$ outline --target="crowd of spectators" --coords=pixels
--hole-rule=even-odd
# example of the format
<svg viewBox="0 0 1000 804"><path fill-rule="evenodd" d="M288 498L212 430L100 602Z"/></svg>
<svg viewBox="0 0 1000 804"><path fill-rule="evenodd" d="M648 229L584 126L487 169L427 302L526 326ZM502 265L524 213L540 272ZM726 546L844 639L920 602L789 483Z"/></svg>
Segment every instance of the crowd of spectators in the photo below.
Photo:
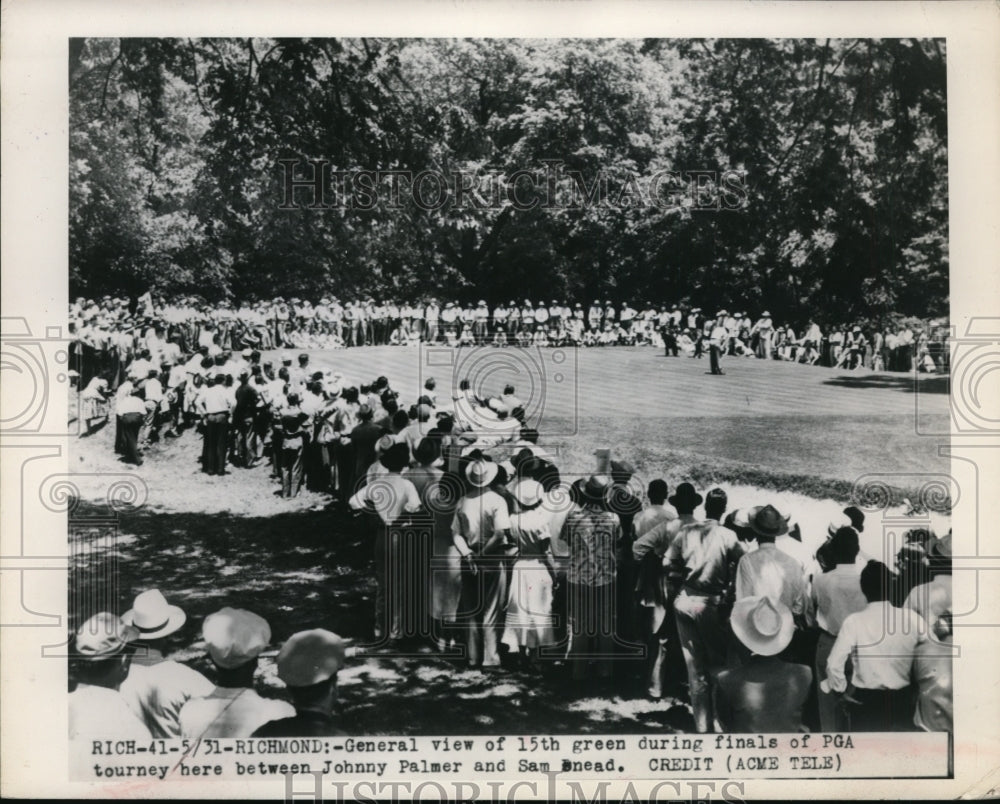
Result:
<svg viewBox="0 0 1000 804"><path fill-rule="evenodd" d="M430 377L421 388L396 390L385 376L352 385L335 370L314 371L308 354L282 354L278 368L250 349L234 355L202 345L192 358L155 368L163 353L139 352L114 395L99 378L84 391L90 425L114 404L119 446L126 458L139 463L144 442L201 431L203 471L212 474L270 469L287 497L306 484L353 517L374 562L371 649L392 651L422 645L462 655L470 667L488 672L554 672L571 684L603 683L608 694L637 683L655 700L672 694L690 701L696 731L951 730L951 539L917 527L908 532L893 569L859 552L865 515L853 506L830 524L820 548L809 555L794 516L767 503L730 512L725 491L714 487L705 496L686 482L670 493L663 479L638 488L628 462L608 460L590 477L567 478L525 417L523 402L510 384L487 393L462 380L456 394L442 394ZM250 611L227 609L205 622L205 639L217 673L212 681L157 652L155 625L182 616L149 590L121 619L106 611L77 634L74 664L80 671L70 710L73 734L93 734L105 726L92 718L97 710L112 712L156 736L338 733L336 674L347 656L340 638L326 631L290 635L277 663L292 705L261 697L251 687L256 658L270 642L269 626ZM132 662L133 644L155 648Z"/></svg>

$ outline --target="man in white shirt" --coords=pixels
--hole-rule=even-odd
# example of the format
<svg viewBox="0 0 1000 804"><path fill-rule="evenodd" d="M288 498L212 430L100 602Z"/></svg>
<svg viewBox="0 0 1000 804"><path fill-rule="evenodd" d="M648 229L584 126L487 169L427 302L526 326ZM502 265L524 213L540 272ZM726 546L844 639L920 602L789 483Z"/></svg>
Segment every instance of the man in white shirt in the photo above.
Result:
<svg viewBox="0 0 1000 804"><path fill-rule="evenodd" d="M132 363L129 368L129 376L140 383L143 383L149 375L150 371L156 369L151 359L151 352L147 349L143 349L138 356Z"/></svg>
<svg viewBox="0 0 1000 804"><path fill-rule="evenodd" d="M158 425L157 421L164 399L164 395L158 372L152 368L148 373L143 388L146 412L140 435L140 443L143 447L148 446L149 442L158 438Z"/></svg>
<svg viewBox="0 0 1000 804"><path fill-rule="evenodd" d="M180 737L179 713L188 700L210 694L215 686L200 673L187 666L165 658L166 638L178 631L187 619L181 608L168 604L159 589L144 591L136 597L132 608L122 616L122 621L138 630L137 650L127 677L121 685L121 692L130 708L142 719L155 738Z"/></svg>
<svg viewBox="0 0 1000 804"><path fill-rule="evenodd" d="M724 324L728 312L722 309L717 315L715 322L711 329L710 340L710 366L711 374L716 375L722 375L723 373L719 365L720 358L728 344L730 332Z"/></svg>
<svg viewBox="0 0 1000 804"><path fill-rule="evenodd" d="M756 536L757 548L743 556L737 568L735 589L737 600L748 597L767 596L774 600L779 600L790 609L800 625L803 621L806 601L806 583L802 566L799 562L776 547L775 542L777 537L787 532L787 522L772 505L752 508L747 514L748 524Z"/></svg>
<svg viewBox="0 0 1000 804"><path fill-rule="evenodd" d="M672 541L664 558L664 565L668 567L672 583L680 589L674 600L674 611L688 673L689 687L696 730L701 734L711 731L713 722L712 689L717 674L724 666L728 635L723 606L735 576L735 568L745 551L733 531L719 524L727 503L727 495L720 489L711 489L705 502L705 522L683 526ZM678 497L683 489L690 500L683 505L677 500L673 504L680 513L691 513L702 500L687 483L678 488Z"/></svg>
<svg viewBox="0 0 1000 804"><path fill-rule="evenodd" d="M411 457L415 455L417 447L420 442L428 433L432 428L430 421L433 410L431 407L425 404L417 405L417 418L410 423L400 434L400 440L407 445Z"/></svg>
<svg viewBox="0 0 1000 804"><path fill-rule="evenodd" d="M670 615L670 601L666 586L666 577L662 562L672 540L683 525L694 523L693 510L681 505L683 515L679 518L672 505L666 506L668 487L663 479L653 479L646 492L651 504L633 518L633 527L637 537L632 546L632 555L637 567L635 590L639 609L640 631L653 658L649 674L648 694L655 699L661 698L663 683L669 674L666 662L668 644L677 642L675 620ZM694 489L688 484L681 484L686 488Z"/></svg>
<svg viewBox="0 0 1000 804"><path fill-rule="evenodd" d="M258 656L270 643L271 631L267 621L250 611L226 607L205 618L202 631L208 654L216 670L217 687L205 697L188 700L180 711L179 722L182 736L190 738L242 738L251 736L256 729L269 721L294 716L295 708L285 701L261 697L253 688L254 675L258 665Z"/></svg>
<svg viewBox="0 0 1000 804"><path fill-rule="evenodd" d="M127 740L148 741L151 737L150 731L129 707L119 690L130 669L131 657L129 645L139 637L138 629L125 625L114 613L102 612L88 619L75 634L73 647L74 677L77 682L76 688L69 695L69 739L91 740Z"/></svg>
<svg viewBox="0 0 1000 804"><path fill-rule="evenodd" d="M909 687L917 647L927 639L928 629L924 619L909 609L894 607L888 600L892 574L882 562L870 561L860 574L861 589L868 603L864 610L846 616L827 660L827 679L819 685L822 692L830 690L841 693L849 731L897 731L912 730L913 702ZM847 658L852 660L853 674L849 685L846 673Z"/></svg>
<svg viewBox="0 0 1000 804"><path fill-rule="evenodd" d="M500 663L498 648L500 619L507 592L507 579L504 564L505 548L510 540L510 522L506 499L488 488L498 473L497 463L482 461L472 461L466 468L466 477L472 489L458 502L452 524L453 542L462 559L462 590L459 617L465 624L467 657L470 667L498 667Z"/></svg>
<svg viewBox="0 0 1000 804"><path fill-rule="evenodd" d="M438 336L438 329L441 311L436 299L432 298L427 305L424 316L426 324L426 330L425 341L429 343L436 343Z"/></svg>
<svg viewBox="0 0 1000 804"><path fill-rule="evenodd" d="M202 468L205 473L222 475L226 474L226 463L228 443L229 415L235 404L229 389L225 387L225 376L219 373L213 380L210 376L206 381L206 385L199 396L200 413L204 416L205 428L202 458Z"/></svg>
<svg viewBox="0 0 1000 804"><path fill-rule="evenodd" d="M668 486L664 480L658 478L650 482L647 489L647 496L650 504L634 518L633 523L637 540L658 525L675 520L678 516L672 507L665 505L668 494ZM637 555L636 559L641 559L642 555ZM633 552L635 548L633 544Z"/></svg>
<svg viewBox="0 0 1000 804"><path fill-rule="evenodd" d="M147 415L146 404L140 396L141 391L130 383L126 383L119 387L119 396L116 402L116 414L119 418L122 438L121 449L125 461L137 465L142 465L142 458L139 446L140 432ZM123 395L121 390L126 388L128 392Z"/></svg>
<svg viewBox="0 0 1000 804"><path fill-rule="evenodd" d="M500 398L509 411L514 411L519 407L523 407L523 402L515 394L515 387L509 384L504 387L503 393Z"/></svg>
<svg viewBox="0 0 1000 804"><path fill-rule="evenodd" d="M857 563L859 548L858 532L852 527L844 526L835 531L828 543L827 556L836 565L828 572L814 575L807 607L807 620L820 629L815 652L815 668L817 684L821 684L827 677L827 661L837 636L845 619L850 615L866 608L867 602L860 585L860 567ZM838 730L836 711L837 694L820 690L818 694L819 715L822 732L833 732Z"/></svg>
<svg viewBox="0 0 1000 804"><path fill-rule="evenodd" d="M405 443L394 443L385 450L377 462L387 471L373 478L348 500L350 508L374 514L371 520L374 540L376 587L374 636L378 641L387 636L391 641L403 637L404 582L411 583L413 567L408 568L402 564L404 557L399 542L400 532L393 527L407 514L413 514L420 510L421 502L415 485L400 473L409 465L409 449Z"/></svg>

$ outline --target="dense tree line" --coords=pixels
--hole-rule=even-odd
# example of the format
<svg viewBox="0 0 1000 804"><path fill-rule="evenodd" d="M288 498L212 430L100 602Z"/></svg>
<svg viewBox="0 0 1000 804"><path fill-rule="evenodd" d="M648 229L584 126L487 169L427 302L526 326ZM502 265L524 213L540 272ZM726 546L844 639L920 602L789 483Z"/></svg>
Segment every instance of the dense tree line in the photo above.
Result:
<svg viewBox="0 0 1000 804"><path fill-rule="evenodd" d="M322 294L412 297L430 293L465 299L643 297L752 309L768 306L777 316L828 315L838 321L895 314L944 315L948 304L946 71L942 40L685 40L77 39L70 45L70 293L186 291L209 299ZM530 170L540 181L523 183L515 204L504 190L493 199L447 186L431 205L414 193L368 195L366 203L314 205L301 187L286 205L288 160L300 160L293 177L302 181L318 158L342 176L377 170L452 176L502 176Z"/></svg>

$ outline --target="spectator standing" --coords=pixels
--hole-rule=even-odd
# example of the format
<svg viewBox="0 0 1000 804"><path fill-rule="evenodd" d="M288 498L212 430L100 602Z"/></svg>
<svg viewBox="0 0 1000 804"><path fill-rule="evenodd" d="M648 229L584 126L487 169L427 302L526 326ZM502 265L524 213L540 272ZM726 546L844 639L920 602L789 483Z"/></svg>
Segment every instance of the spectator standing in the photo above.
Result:
<svg viewBox="0 0 1000 804"><path fill-rule="evenodd" d="M713 726L712 687L715 674L725 666L727 643L727 625L732 587L735 581L736 567L744 551L734 532L719 523L727 504L727 495L717 488L710 491L705 503L706 521L682 527L668 549L664 562L668 565L674 587L678 589L674 602L677 627L688 674L689 687L696 731L702 734L711 731ZM697 504L701 502L701 495L696 495Z"/></svg>

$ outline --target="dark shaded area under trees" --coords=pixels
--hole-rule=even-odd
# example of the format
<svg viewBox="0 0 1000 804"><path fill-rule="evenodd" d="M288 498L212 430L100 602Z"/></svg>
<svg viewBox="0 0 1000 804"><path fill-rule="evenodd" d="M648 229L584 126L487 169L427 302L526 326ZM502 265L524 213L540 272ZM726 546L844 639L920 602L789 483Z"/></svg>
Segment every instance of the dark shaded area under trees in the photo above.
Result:
<svg viewBox="0 0 1000 804"><path fill-rule="evenodd" d="M870 319L893 314L929 317L946 314L948 302L946 72L942 40L591 40L77 39L70 42L70 295L192 293L211 301L275 296L368 295L406 299L434 293L447 298L501 300L560 296L585 302L597 295L636 302L668 300L758 310L766 305L777 318ZM450 204L425 210L406 195L397 209L383 192L372 209L282 209L283 173L279 159L327 159L336 171L393 170L505 174L524 169L543 173L548 159L593 181L603 175L614 203L526 209ZM633 179L641 187L661 171L745 171L746 205L737 211L692 210L678 205L623 203Z"/></svg>

